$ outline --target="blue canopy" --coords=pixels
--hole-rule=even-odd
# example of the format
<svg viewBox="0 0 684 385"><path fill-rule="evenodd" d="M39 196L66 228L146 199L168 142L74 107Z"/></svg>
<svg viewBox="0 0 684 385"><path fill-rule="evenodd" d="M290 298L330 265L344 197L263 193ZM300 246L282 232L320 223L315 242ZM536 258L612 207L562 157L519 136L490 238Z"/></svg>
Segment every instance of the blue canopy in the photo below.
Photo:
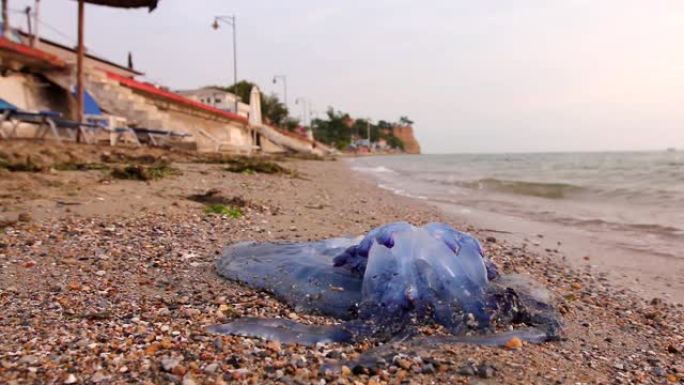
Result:
<svg viewBox="0 0 684 385"><path fill-rule="evenodd" d="M16 111L18 108L5 100L0 98L0 111L4 111L9 110Z"/></svg>
<svg viewBox="0 0 684 385"><path fill-rule="evenodd" d="M102 115L102 111L100 107L94 97L86 90L84 90L84 102L83 113L86 115ZM72 95L76 96L76 91L74 90Z"/></svg>

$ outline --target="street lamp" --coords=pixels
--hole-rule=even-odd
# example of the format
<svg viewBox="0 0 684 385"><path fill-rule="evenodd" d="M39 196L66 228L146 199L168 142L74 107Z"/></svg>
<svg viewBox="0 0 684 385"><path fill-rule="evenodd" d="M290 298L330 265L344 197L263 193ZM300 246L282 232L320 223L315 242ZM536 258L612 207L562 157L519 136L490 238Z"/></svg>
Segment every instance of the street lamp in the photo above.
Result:
<svg viewBox="0 0 684 385"><path fill-rule="evenodd" d="M276 84L279 79L283 82L283 89L284 89L283 93L284 103L286 108L288 107L287 92L287 79L286 75L275 75L273 78L273 84Z"/></svg>
<svg viewBox="0 0 684 385"><path fill-rule="evenodd" d="M236 36L236 15L224 15L220 16L215 16L212 26L215 30L218 30L221 22L232 27L233 35L233 77L234 83L233 91L235 98L235 113L238 114L238 101L237 76L237 59Z"/></svg>

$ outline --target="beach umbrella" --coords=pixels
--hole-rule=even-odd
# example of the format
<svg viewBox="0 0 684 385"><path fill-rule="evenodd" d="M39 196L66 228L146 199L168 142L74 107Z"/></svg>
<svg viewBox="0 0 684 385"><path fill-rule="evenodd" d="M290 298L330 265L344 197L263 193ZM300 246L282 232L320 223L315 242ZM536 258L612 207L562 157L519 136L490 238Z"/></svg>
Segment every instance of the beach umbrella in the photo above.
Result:
<svg viewBox="0 0 684 385"><path fill-rule="evenodd" d="M258 126L262 124L261 103L261 96L258 86L253 86L250 95L250 101L249 103L250 107L249 120L249 124L253 126Z"/></svg>
<svg viewBox="0 0 684 385"><path fill-rule="evenodd" d="M120 8L141 8L146 7L151 11L157 8L158 0L76 0L78 3L78 38L77 61L77 103L78 119L81 123L83 120L84 93L84 75L83 71L84 53L84 25L85 3ZM80 141L80 129L77 140Z"/></svg>
<svg viewBox="0 0 684 385"><path fill-rule="evenodd" d="M249 106L250 104L249 120L249 124L252 128L252 137L253 143L257 144L257 127L262 126L261 100L261 95L258 87L253 85L250 95L250 99Z"/></svg>

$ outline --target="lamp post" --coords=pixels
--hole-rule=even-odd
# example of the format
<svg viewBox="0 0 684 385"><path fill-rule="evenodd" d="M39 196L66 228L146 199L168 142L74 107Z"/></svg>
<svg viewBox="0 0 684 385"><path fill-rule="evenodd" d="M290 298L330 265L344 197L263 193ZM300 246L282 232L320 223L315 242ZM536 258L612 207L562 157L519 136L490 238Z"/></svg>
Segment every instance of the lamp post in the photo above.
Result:
<svg viewBox="0 0 684 385"><path fill-rule="evenodd" d="M287 79L286 75L275 75L273 78L273 83L276 84L279 79L283 82L283 95L285 107L288 108L287 89Z"/></svg>
<svg viewBox="0 0 684 385"><path fill-rule="evenodd" d="M233 78L235 101L235 113L238 114L238 108L239 100L238 102L237 77L237 59L236 36L236 15L223 15L221 16L215 16L212 26L215 30L219 29L221 22L232 27L233 37Z"/></svg>

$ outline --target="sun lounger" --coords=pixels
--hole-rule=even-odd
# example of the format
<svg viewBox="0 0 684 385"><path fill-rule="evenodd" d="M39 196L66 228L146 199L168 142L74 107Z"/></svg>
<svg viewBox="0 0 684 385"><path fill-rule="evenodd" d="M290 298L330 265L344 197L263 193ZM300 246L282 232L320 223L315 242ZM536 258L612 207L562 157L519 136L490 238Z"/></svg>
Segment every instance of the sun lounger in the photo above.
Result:
<svg viewBox="0 0 684 385"><path fill-rule="evenodd" d="M93 135L93 131L98 129L98 126L90 123L82 123L67 119L61 117L61 113L50 111L33 112L22 110L16 106L0 98L0 138L4 139L17 137L17 130L19 125L23 123L37 125L38 129L35 135L36 138L44 139L48 133L52 134L56 140L60 141L64 138L60 134L60 130L71 133L71 139L75 140L80 133L83 139L87 142ZM9 131L4 129L5 123L9 123L10 127Z"/></svg>
<svg viewBox="0 0 684 385"><path fill-rule="evenodd" d="M141 141L149 144L153 146L162 146L167 139L174 138L183 138L193 136L186 133L182 133L171 131L159 129L137 128L133 128L138 137Z"/></svg>

